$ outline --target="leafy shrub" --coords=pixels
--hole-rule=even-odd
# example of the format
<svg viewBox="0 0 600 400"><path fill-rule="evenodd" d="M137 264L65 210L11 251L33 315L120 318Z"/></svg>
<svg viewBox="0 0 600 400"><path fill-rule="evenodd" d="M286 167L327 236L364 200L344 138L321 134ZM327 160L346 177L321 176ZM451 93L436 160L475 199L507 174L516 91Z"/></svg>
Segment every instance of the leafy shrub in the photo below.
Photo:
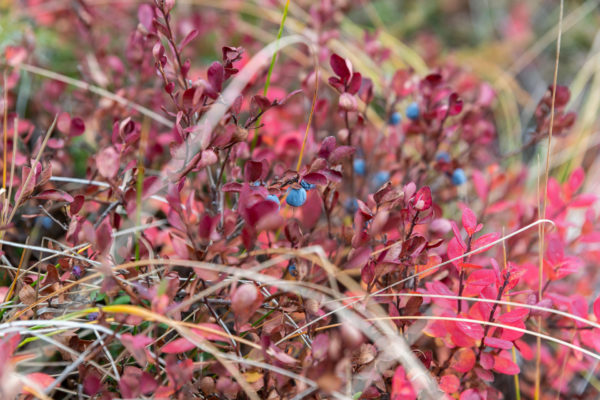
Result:
<svg viewBox="0 0 600 400"><path fill-rule="evenodd" d="M23 10L43 35L54 30L78 65L68 64L64 76L35 66L44 62L44 51L25 35L20 43L4 47L3 197L0 214L3 264L0 388L1 398L85 395L92 398L321 398L457 398L463 400L539 395L575 398L589 382L600 357L600 300L596 300L598 246L597 195L583 193L584 168L573 168L563 182L532 171L513 156L548 139L551 124L554 137L568 137L577 116L569 109L570 91L566 86L550 85L534 112L535 127L514 155L499 150L498 91L471 70L426 54L427 71L401 67L388 77L377 67L393 56L377 34L368 34L348 46L365 49L359 57L337 42L344 5L326 1L308 8L314 44L279 49L280 59L269 68L270 53L249 36L237 33L249 23L233 13L198 12L169 0L158 0L153 4L111 3L106 7L81 4L53 9L29 0ZM31 360L55 362L33 370ZM543 182L541 194L527 179Z"/></svg>

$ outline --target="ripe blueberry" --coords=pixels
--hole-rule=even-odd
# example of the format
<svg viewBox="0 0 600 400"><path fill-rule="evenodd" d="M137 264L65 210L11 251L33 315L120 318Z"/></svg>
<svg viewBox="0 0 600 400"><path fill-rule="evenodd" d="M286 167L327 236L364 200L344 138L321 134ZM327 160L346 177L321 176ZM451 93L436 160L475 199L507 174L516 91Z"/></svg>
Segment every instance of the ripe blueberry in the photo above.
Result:
<svg viewBox="0 0 600 400"><path fill-rule="evenodd" d="M293 207L299 207L303 205L306 201L307 197L307 193L305 189L301 187L297 189L291 188L288 191L286 199L287 204Z"/></svg>
<svg viewBox="0 0 600 400"><path fill-rule="evenodd" d="M357 198L350 198L345 201L344 206L347 211L348 212L354 214L358 209L358 203L356 199Z"/></svg>
<svg viewBox="0 0 600 400"><path fill-rule="evenodd" d="M467 182L467 178L463 169L462 168L458 168L456 169L455 169L452 175L452 183L457 186L459 186Z"/></svg>
<svg viewBox="0 0 600 400"><path fill-rule="evenodd" d="M274 202L279 206L280 206L280 202L279 198L276 195L270 194L268 196L267 194L266 200L269 200Z"/></svg>
<svg viewBox="0 0 600 400"><path fill-rule="evenodd" d="M375 175L373 179L373 182L377 188L381 187L384 184L390 179L390 173L387 171L378 171Z"/></svg>
<svg viewBox="0 0 600 400"><path fill-rule="evenodd" d="M397 111L392 113L389 119L389 124L393 126L397 125L401 122L402 118L401 114Z"/></svg>
<svg viewBox="0 0 600 400"><path fill-rule="evenodd" d="M363 159L358 158L354 160L353 165L354 170L357 175L364 176L366 172L366 164L364 159Z"/></svg>
<svg viewBox="0 0 600 400"><path fill-rule="evenodd" d="M409 104L406 110L406 117L414 121L418 119L420 114L419 105L415 102L411 102L413 103Z"/></svg>

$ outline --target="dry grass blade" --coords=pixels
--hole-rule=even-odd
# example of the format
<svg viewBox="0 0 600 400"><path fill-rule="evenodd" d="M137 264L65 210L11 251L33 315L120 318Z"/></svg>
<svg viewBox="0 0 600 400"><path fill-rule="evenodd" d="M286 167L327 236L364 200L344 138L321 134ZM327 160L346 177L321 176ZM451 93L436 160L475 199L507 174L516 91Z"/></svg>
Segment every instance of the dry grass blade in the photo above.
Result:
<svg viewBox="0 0 600 400"><path fill-rule="evenodd" d="M547 146L543 192L543 204L541 212L541 218L546 218L546 213L548 197L548 186L550 167L550 162L552 139L554 123L559 61L560 55L562 31L563 27L564 0L560 0L560 4L557 39L556 44L556 52L553 81L553 85L550 115L550 122ZM539 233L539 270L538 277L539 282L538 289L538 301L542 301L543 291L543 259L545 231L540 224ZM541 337L538 335L536 345L536 363L535 384L534 399L538 400L540 397L541 371ZM542 323L542 318L538 317L538 328L541 329Z"/></svg>
<svg viewBox="0 0 600 400"><path fill-rule="evenodd" d="M19 64L16 67L22 70L30 72L37 75L65 83L83 90L88 91L127 107L134 109L142 114L147 116L153 120L169 128L171 128L175 125L169 120L157 113L123 97L96 86L83 81L72 78L53 71L27 64Z"/></svg>

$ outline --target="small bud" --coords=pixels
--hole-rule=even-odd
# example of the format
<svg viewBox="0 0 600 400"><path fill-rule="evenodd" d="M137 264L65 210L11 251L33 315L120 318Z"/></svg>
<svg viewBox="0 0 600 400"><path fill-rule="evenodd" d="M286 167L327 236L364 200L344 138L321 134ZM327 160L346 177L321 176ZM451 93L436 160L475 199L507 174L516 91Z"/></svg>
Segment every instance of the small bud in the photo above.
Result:
<svg viewBox="0 0 600 400"><path fill-rule="evenodd" d="M345 111L350 112L356 111L358 107L358 104L356 99L355 96L349 93L344 93L340 95L338 103L339 108Z"/></svg>

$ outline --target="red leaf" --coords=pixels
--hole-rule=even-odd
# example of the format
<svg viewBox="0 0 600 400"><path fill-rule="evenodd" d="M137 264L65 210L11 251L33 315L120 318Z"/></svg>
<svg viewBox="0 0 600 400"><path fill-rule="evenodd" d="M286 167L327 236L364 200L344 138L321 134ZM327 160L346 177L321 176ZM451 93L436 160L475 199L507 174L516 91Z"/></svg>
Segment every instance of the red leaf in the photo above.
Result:
<svg viewBox="0 0 600 400"><path fill-rule="evenodd" d="M460 385L460 381L458 377L452 374L448 375L444 375L440 380L440 384L439 385L442 390L448 394L452 394L459 390Z"/></svg>
<svg viewBox="0 0 600 400"><path fill-rule="evenodd" d="M138 9L138 18L140 22L148 31L152 31L152 27L153 27L152 23L154 16L154 11L152 6L148 4L142 4Z"/></svg>
<svg viewBox="0 0 600 400"><path fill-rule="evenodd" d="M369 260L372 250L370 246L365 246L355 250L354 251L351 258L343 268L346 269L363 268Z"/></svg>
<svg viewBox="0 0 600 400"><path fill-rule="evenodd" d="M98 375L93 373L89 373L85 378L83 384L83 388L85 393L90 396L93 396L99 392L102 388L102 383Z"/></svg>
<svg viewBox="0 0 600 400"><path fill-rule="evenodd" d="M362 81L362 77L360 73L357 72L353 74L348 86L347 92L351 94L356 94L359 90L361 86Z"/></svg>
<svg viewBox="0 0 600 400"><path fill-rule="evenodd" d="M207 74L207 79L210 84L212 88L215 92L219 92L222 90L222 86L224 79L224 69L221 63L214 61L208 69Z"/></svg>
<svg viewBox="0 0 600 400"><path fill-rule="evenodd" d="M572 199L570 203L569 201L569 206L577 208L588 207L592 205L597 201L598 197L597 195L593 194L581 194Z"/></svg>
<svg viewBox="0 0 600 400"><path fill-rule="evenodd" d="M510 324L516 322L522 322L528 315L530 311L526 308L518 308L511 311L507 312L503 314L499 317L499 321L506 324Z"/></svg>
<svg viewBox="0 0 600 400"><path fill-rule="evenodd" d="M519 366L509 359L502 356L494 356L494 363L493 370L497 372L509 375L514 375L519 374L520 370Z"/></svg>
<svg viewBox="0 0 600 400"><path fill-rule="evenodd" d="M472 249L477 251L477 253L486 251L491 248L490 244L499 239L500 235L496 233L489 233L483 235L477 239L473 241L472 245Z"/></svg>
<svg viewBox="0 0 600 400"><path fill-rule="evenodd" d="M236 318L238 324L242 325L248 321L260 306L263 300L263 296L255 285L251 284L243 284L237 288L231 297L231 306Z"/></svg>
<svg viewBox="0 0 600 400"><path fill-rule="evenodd" d="M161 348L161 352L169 354L174 354L183 353L192 350L197 346L186 338L179 338L170 342Z"/></svg>
<svg viewBox="0 0 600 400"><path fill-rule="evenodd" d="M593 306L593 308L594 314L599 322L600 320L600 297L599 297L594 301Z"/></svg>
<svg viewBox="0 0 600 400"><path fill-rule="evenodd" d="M353 153L354 155L355 150L353 147L349 146L341 146L333 150L333 151L329 157L329 161L333 164L336 164L340 162L345 158L350 157Z"/></svg>
<svg viewBox="0 0 600 400"><path fill-rule="evenodd" d="M41 192L33 197L39 199L59 201L65 201L69 203L73 202L74 198L69 194L63 191L56 189L50 189Z"/></svg>
<svg viewBox="0 0 600 400"><path fill-rule="evenodd" d="M423 211L429 209L433 205L431 191L428 186L424 186L415 194L414 205L415 209L419 211Z"/></svg>
<svg viewBox="0 0 600 400"><path fill-rule="evenodd" d="M484 330L481 324L462 321L457 321L456 324L459 330L467 336L476 340L483 338Z"/></svg>
<svg viewBox="0 0 600 400"><path fill-rule="evenodd" d="M415 391L407 377L404 369L402 366L398 366L392 378L391 400L413 400L417 398L416 392Z"/></svg>
<svg viewBox="0 0 600 400"><path fill-rule="evenodd" d="M100 174L104 177L109 179L114 178L117 174L119 169L119 165L120 157L118 152L112 146L104 149L96 156L96 165Z"/></svg>
<svg viewBox="0 0 600 400"><path fill-rule="evenodd" d="M475 389L468 389L461 393L459 400L482 400L482 398L479 394Z"/></svg>
<svg viewBox="0 0 600 400"><path fill-rule="evenodd" d="M180 51L195 38L198 36L199 31L195 29L190 32L187 35L182 41L179 47L179 49Z"/></svg>
<svg viewBox="0 0 600 400"><path fill-rule="evenodd" d="M226 339L225 332L222 327L216 324L210 323L197 323L196 325L202 328L206 328L206 330L200 329L192 329L192 331L200 336L205 338L211 341L222 341ZM224 334L222 335L215 333L210 331L220 332Z"/></svg>
<svg viewBox="0 0 600 400"><path fill-rule="evenodd" d="M484 339L484 344L487 346L495 348L503 349L507 350L512 348L514 344L510 341L498 338L492 337L487 337L485 338Z"/></svg>
<svg viewBox="0 0 600 400"><path fill-rule="evenodd" d="M149 345L154 340L144 335L140 334L134 336L130 334L122 334L121 337L121 342L126 349L130 352L136 361L140 366L145 366L146 362L146 352L145 347Z"/></svg>
<svg viewBox="0 0 600 400"><path fill-rule="evenodd" d="M326 185L327 183L327 178L322 174L317 172L313 172L303 176L302 180L307 182L308 183L318 185Z"/></svg>
<svg viewBox="0 0 600 400"><path fill-rule="evenodd" d="M83 134L85 130L85 126L84 122L81 118L77 117L71 119L68 133L70 137L74 137L79 136Z"/></svg>
<svg viewBox="0 0 600 400"><path fill-rule="evenodd" d="M337 54L333 54L330 59L330 64L334 73L340 77L344 82L350 77L352 68L350 62L344 59Z"/></svg>
<svg viewBox="0 0 600 400"><path fill-rule="evenodd" d="M453 357L452 362L452 366L456 371L465 373L471 370L475 364L475 360L476 360L474 352L469 348L462 348L457 351Z"/></svg>
<svg viewBox="0 0 600 400"><path fill-rule="evenodd" d="M585 174L584 173L583 168L579 167L572 172L571 175L568 180L568 184L569 190L573 193L577 191L581 186L585 178Z"/></svg>
<svg viewBox="0 0 600 400"><path fill-rule="evenodd" d="M37 384L40 388L44 389L51 385L55 380L54 378L47 374L39 372L35 372L27 375L27 378Z"/></svg>
<svg viewBox="0 0 600 400"><path fill-rule="evenodd" d="M107 216L104 220L96 230L95 232L96 236L96 250L101 253L106 253L110 248L113 240L112 233L112 229Z"/></svg>
<svg viewBox="0 0 600 400"><path fill-rule="evenodd" d="M249 160L244 164L244 176L247 182L254 182L260 180L263 173L263 163L259 161Z"/></svg>
<svg viewBox="0 0 600 400"><path fill-rule="evenodd" d="M469 276L467 280L467 285L484 286L488 286L494 284L496 280L496 276L494 271L489 269L480 269L472 272Z"/></svg>
<svg viewBox="0 0 600 400"><path fill-rule="evenodd" d="M64 133L68 134L70 130L71 119L69 113L65 112L63 112L58 116L56 127L57 125L58 130Z"/></svg>
<svg viewBox="0 0 600 400"><path fill-rule="evenodd" d="M476 232L477 224L477 218L475 214L470 208L466 207L463 209L462 222L463 226L469 236L471 236Z"/></svg>
<svg viewBox="0 0 600 400"><path fill-rule="evenodd" d="M489 189L483 173L476 169L472 170L472 178L473 184L477 193L479 197L484 203L487 198L488 192Z"/></svg>

